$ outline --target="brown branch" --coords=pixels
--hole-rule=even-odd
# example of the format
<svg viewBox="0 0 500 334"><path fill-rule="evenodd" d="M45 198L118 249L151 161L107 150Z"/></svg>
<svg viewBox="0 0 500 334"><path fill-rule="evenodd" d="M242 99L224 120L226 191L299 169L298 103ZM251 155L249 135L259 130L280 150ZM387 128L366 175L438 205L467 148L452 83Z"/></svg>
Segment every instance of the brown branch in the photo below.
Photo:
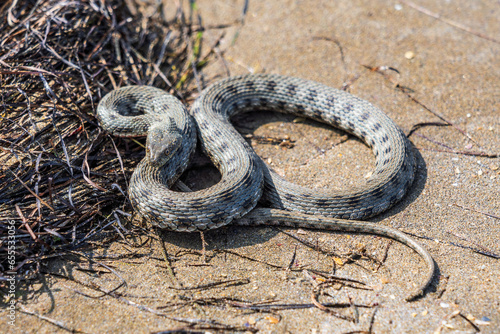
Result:
<svg viewBox="0 0 500 334"><path fill-rule="evenodd" d="M8 170L22 185L25 189L26 189L36 198L44 205L48 208L53 212L55 211L53 208L40 197L27 186L16 174L9 169Z"/></svg>

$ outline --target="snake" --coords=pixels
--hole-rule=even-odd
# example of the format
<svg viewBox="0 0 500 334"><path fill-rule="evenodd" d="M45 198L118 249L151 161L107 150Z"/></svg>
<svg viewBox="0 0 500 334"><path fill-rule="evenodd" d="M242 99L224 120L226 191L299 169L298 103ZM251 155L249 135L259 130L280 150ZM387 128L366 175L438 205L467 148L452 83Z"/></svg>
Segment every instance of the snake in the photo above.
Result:
<svg viewBox="0 0 500 334"><path fill-rule="evenodd" d="M137 165L129 181L128 195L133 207L143 217L158 227L181 232L205 231L233 223L241 225L271 225L381 235L401 242L419 254L426 264L425 279L405 299L409 301L421 297L433 279L435 265L431 256L418 242L399 230L369 222L359 221L380 214L402 199L412 185L415 176L416 164L411 144L400 128L376 106L347 92L305 79L273 74L249 74L227 78L212 84L202 91L189 110L177 98L161 89L150 86L127 86L110 91L99 102L96 115L102 128L115 136L126 137L146 136L146 155ZM365 184L341 190L312 189L289 182L272 170L256 153L231 123L231 118L240 113L254 110L278 111L322 122L345 131L359 138L372 149L375 159L375 168ZM191 192L176 191L174 186L191 161L198 140L203 151L220 171L221 180L211 187Z"/></svg>

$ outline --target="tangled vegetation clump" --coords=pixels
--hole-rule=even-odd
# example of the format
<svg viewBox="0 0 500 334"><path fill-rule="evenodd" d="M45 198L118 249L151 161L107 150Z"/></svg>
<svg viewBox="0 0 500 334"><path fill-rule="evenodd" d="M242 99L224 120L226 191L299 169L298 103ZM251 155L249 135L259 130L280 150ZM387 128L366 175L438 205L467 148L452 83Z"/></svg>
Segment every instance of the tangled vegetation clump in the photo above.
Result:
<svg viewBox="0 0 500 334"><path fill-rule="evenodd" d="M144 1L94 0L60 1L56 0L28 1L10 0L0 8L0 166L0 270L3 276L12 271L24 276L23 267L57 251L73 249L86 243L91 237L119 219L115 210L131 211L126 196L126 183L132 168L143 155L140 145L130 144L125 157L120 156L117 146L128 143L115 142L98 127L94 114L99 101L108 91L124 85L137 84L153 85L171 92L185 101L191 97L198 70L209 56L201 57L202 27L193 23L195 5L190 7L186 16L181 7L169 9L156 2L146 5ZM15 245L15 265L8 261L8 245Z"/></svg>

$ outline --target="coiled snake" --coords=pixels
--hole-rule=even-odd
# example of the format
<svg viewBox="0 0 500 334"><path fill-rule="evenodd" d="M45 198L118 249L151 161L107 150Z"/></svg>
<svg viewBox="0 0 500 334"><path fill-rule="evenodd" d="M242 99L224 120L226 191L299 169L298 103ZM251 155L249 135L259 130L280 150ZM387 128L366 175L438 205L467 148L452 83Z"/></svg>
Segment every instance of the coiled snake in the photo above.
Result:
<svg viewBox="0 0 500 334"><path fill-rule="evenodd" d="M402 198L412 184L415 172L414 159L409 141L388 116L369 103L345 92L303 79L274 75L247 75L225 79L210 86L196 99L189 113L180 101L162 90L147 86L128 86L113 91L106 95L98 105L97 116L103 129L115 135L129 137L147 135L145 157L137 166L130 181L129 197L137 211L155 225L176 231L202 231L219 227L234 222L243 225L267 224L374 234L392 238L410 247L423 257L427 265L426 280L406 298L410 300L422 294L431 281L434 273L434 263L429 253L415 241L400 231L372 223L349 221L343 219L364 219L380 213ZM372 148L376 158L376 166L366 185L337 192L309 189L288 182L268 168L230 123L229 119L237 113L253 109L273 110L303 116L337 127L355 135ZM221 181L209 188L193 192L177 192L170 189L187 166L196 145L197 133L203 149L220 171ZM259 200L270 208L254 208Z"/></svg>

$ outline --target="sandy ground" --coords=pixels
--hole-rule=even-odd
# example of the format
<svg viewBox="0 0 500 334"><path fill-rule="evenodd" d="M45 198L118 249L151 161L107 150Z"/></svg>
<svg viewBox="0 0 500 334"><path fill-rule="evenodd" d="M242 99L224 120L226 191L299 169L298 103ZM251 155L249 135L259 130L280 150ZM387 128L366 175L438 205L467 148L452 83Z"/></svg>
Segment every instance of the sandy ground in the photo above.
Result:
<svg viewBox="0 0 500 334"><path fill-rule="evenodd" d="M94 262L81 258L53 259L44 263L44 271L66 276L88 285L50 275L32 285L19 287L25 309L58 322L64 327L88 333L148 333L187 326L171 318L210 320L240 328L257 329L262 333L338 333L371 331L378 333L500 333L500 260L472 251L483 247L499 255L500 219L458 207L463 206L500 216L500 159L439 152L447 148L413 134L410 139L418 149L418 173L412 189L400 204L372 221L430 239L417 239L432 253L438 268L435 280L422 299L409 303L402 300L406 293L423 278L424 265L415 253L402 245L377 237L285 229L229 227L207 233L206 263L202 260L199 234L164 233L163 237L174 275L170 274L158 242L148 240L145 234L131 241L135 247L118 239L105 249L99 243L84 253ZM234 41L238 27L208 30L203 37L209 46L225 31L221 46L231 75L253 72L277 73L311 79L339 89L347 83L350 92L379 106L407 133L415 123L441 121L394 86L395 82L410 89L413 97L469 134L472 141L452 127L425 127L417 133L459 151L500 153L500 45L437 20L397 1L252 0L245 22ZM343 133L315 123L277 114L259 112L240 117L236 123L245 133L282 138L288 136L296 143L292 149L257 143L256 149L276 170L295 182L313 187L342 188L361 182L372 168L374 159L367 147L351 136L343 143ZM361 305L334 309L341 314L356 320L344 320L316 308L256 312L224 304L223 300L234 298L252 303L310 304L313 286L304 269L334 272L336 276L363 281L370 290L332 287L319 301ZM500 5L498 1L442 1L418 0L419 4L473 30L500 40ZM198 1L198 7L206 26L230 23L240 17L243 4L241 0ZM6 309L0 312L0 333L52 333L65 331L46 320L18 311L15 326L8 326ZM188 175L187 184L198 188L218 176L211 168L199 168ZM380 260L387 254L382 268L363 258L351 264L339 265L347 252L362 252ZM225 74L222 61L215 61L204 71L207 82ZM399 71L386 71L392 82L361 65L393 67ZM330 256L307 247L290 234L338 255ZM97 287L108 291L118 286L122 278L126 283L111 297L95 291ZM230 280L242 284L197 288L211 283ZM220 300L218 305L200 305L192 300ZM173 303L186 304L177 308L165 307Z"/></svg>

